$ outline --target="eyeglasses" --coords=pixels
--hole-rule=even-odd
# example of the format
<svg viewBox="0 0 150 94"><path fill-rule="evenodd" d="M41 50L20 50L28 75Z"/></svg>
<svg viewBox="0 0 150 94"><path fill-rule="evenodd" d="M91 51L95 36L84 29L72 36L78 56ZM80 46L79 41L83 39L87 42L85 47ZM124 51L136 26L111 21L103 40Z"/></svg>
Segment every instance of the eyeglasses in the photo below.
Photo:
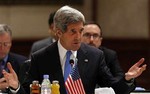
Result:
<svg viewBox="0 0 150 94"><path fill-rule="evenodd" d="M86 33L84 34L83 35L83 36L90 39L92 36L93 38L94 39L99 39L101 36L98 34L94 34Z"/></svg>
<svg viewBox="0 0 150 94"><path fill-rule="evenodd" d="M0 42L0 47L5 46L3 47L7 47L11 46L11 42Z"/></svg>

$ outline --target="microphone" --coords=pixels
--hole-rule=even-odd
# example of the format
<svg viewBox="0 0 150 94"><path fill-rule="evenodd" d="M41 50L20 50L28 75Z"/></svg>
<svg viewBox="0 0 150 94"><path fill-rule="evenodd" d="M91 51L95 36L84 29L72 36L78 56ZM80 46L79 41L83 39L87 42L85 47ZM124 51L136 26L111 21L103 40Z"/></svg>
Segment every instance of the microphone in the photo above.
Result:
<svg viewBox="0 0 150 94"><path fill-rule="evenodd" d="M69 63L71 64L71 68L74 64L74 60L72 59L70 59Z"/></svg>

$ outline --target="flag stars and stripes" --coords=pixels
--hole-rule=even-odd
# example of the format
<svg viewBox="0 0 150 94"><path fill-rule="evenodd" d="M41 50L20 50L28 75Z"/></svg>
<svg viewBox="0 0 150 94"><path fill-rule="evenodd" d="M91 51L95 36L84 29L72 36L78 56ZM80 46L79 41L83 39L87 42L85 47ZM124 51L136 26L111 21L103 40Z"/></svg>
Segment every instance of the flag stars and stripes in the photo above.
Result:
<svg viewBox="0 0 150 94"><path fill-rule="evenodd" d="M70 73L68 78L67 79L65 83L65 85L68 91L68 94L85 94L85 91L83 86L82 81L80 77L77 65L77 64L76 62L72 69L71 73Z"/></svg>

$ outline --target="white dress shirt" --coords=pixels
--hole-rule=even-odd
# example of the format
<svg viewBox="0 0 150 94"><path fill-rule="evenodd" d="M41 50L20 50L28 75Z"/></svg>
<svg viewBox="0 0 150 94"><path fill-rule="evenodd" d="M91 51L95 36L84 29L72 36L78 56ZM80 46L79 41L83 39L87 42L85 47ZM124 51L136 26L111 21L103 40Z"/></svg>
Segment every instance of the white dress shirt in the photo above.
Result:
<svg viewBox="0 0 150 94"><path fill-rule="evenodd" d="M64 76L64 70L66 58L66 55L67 49L65 49L61 44L59 39L58 42L58 48L60 59L62 69L63 73ZM71 49L72 55L71 53L70 59L73 59L75 61L77 55L77 51L72 51Z"/></svg>

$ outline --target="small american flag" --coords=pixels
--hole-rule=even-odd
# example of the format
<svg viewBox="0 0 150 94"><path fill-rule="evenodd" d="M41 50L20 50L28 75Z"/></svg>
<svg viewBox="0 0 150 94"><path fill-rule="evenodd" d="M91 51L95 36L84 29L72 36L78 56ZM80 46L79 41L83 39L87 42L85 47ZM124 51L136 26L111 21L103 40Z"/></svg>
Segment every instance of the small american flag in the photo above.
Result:
<svg viewBox="0 0 150 94"><path fill-rule="evenodd" d="M65 83L66 89L67 87L68 94L85 94L85 91L83 86L82 81L80 77L77 65L77 62L75 62L75 64L72 69L72 70L67 79Z"/></svg>

